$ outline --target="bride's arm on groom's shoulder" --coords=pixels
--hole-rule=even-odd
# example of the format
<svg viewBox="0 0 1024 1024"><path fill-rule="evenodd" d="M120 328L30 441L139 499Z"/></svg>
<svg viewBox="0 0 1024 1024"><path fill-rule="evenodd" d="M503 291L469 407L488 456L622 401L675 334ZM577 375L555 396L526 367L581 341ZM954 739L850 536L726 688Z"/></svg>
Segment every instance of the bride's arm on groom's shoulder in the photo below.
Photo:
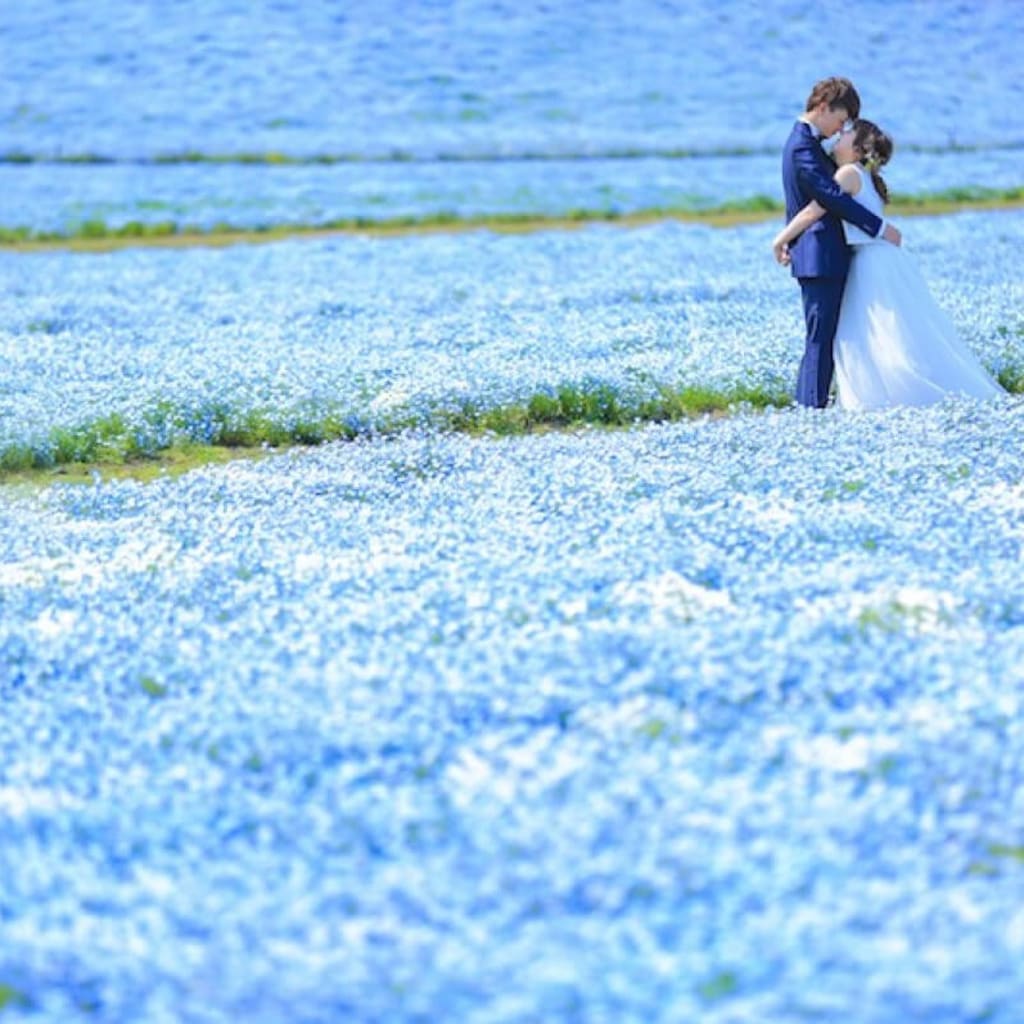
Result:
<svg viewBox="0 0 1024 1024"><path fill-rule="evenodd" d="M773 240L772 247L776 261L783 265L788 265L790 261L788 245L812 225L822 218L826 212L824 207L814 199L798 212L776 236Z"/></svg>

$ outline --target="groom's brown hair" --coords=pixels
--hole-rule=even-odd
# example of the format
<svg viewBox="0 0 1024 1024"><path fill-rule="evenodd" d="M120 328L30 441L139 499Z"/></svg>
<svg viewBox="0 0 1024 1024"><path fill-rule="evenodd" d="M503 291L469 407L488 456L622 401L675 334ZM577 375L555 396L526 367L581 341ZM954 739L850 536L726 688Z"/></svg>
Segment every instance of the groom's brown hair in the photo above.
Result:
<svg viewBox="0 0 1024 1024"><path fill-rule="evenodd" d="M807 100L806 111L811 111L824 101L833 110L840 108L845 109L850 119L858 119L860 110L860 98L855 88L850 80L844 77L830 77L817 82L814 86Z"/></svg>

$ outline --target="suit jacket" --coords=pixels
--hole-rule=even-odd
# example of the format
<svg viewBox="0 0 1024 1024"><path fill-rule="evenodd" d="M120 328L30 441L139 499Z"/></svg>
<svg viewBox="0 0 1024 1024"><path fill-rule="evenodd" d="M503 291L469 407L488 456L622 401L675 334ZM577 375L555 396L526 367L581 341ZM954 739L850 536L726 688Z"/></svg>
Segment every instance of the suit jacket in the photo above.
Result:
<svg viewBox="0 0 1024 1024"><path fill-rule="evenodd" d="M794 216L814 198L827 210L825 215L789 245L792 275L796 277L845 277L849 267L850 253L840 220L849 221L874 238L882 228L882 220L843 191L834 180L835 169L808 123L797 120L784 147L782 169L787 221Z"/></svg>

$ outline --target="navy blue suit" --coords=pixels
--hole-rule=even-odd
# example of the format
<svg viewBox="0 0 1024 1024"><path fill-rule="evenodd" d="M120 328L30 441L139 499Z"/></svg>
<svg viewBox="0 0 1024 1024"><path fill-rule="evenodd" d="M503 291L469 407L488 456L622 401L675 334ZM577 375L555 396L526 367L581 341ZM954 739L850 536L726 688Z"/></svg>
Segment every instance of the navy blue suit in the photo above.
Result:
<svg viewBox="0 0 1024 1024"><path fill-rule="evenodd" d="M881 231L883 221L841 190L834 180L835 169L808 123L797 120L784 148L782 169L787 222L812 200L817 200L826 210L825 215L789 245L792 274L798 279L802 290L807 336L796 389L796 401L802 405L821 408L826 405L833 373L833 345L842 297L850 262L850 254L841 223L845 219L874 237Z"/></svg>

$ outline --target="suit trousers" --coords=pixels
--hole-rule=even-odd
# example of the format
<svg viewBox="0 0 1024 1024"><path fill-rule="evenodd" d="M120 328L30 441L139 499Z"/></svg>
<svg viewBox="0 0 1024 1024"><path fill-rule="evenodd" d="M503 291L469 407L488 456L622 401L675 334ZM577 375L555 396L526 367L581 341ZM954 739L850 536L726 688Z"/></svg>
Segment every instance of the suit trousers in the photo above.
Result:
<svg viewBox="0 0 1024 1024"><path fill-rule="evenodd" d="M827 404L834 366L833 346L846 279L846 275L839 277L800 278L806 327L805 351L800 366L796 390L796 401L801 405L814 408L823 408Z"/></svg>

